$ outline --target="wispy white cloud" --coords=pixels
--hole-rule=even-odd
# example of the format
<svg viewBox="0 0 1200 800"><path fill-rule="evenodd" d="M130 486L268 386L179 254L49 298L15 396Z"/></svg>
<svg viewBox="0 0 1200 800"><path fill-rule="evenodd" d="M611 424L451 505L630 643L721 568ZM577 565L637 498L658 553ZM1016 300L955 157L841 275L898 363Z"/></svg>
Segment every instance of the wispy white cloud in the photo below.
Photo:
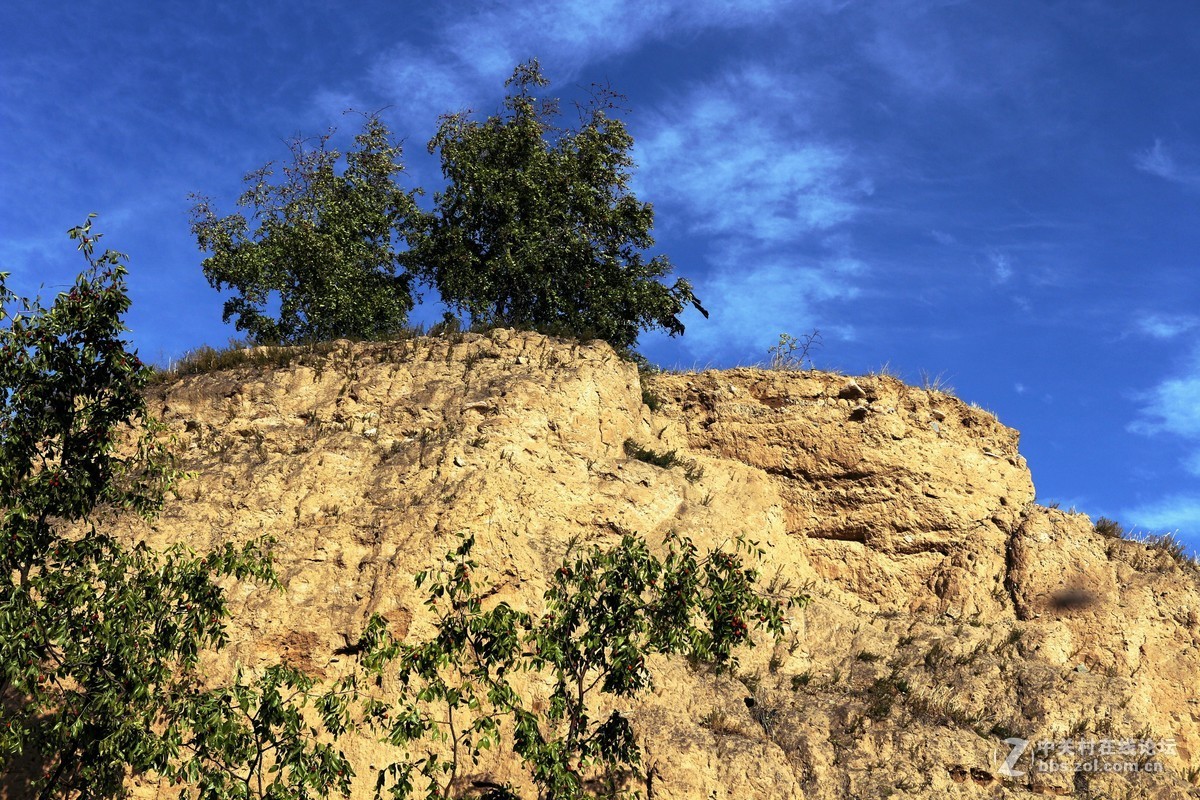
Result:
<svg viewBox="0 0 1200 800"><path fill-rule="evenodd" d="M452 43L482 73L511 69L514 63L536 54L567 67L577 67L600 56L609 56L628 52L646 42L712 27L725 29L766 25L785 7L798 5L788 0L751 0L735 3L724 0L542 0L538 2L512 2L489 7L463 17L448 27L443 40Z"/></svg>
<svg viewBox="0 0 1200 800"><path fill-rule="evenodd" d="M1136 327L1139 333L1159 339L1172 339L1195 328L1200 325L1200 318L1188 315L1175 315L1149 314L1137 320Z"/></svg>
<svg viewBox="0 0 1200 800"><path fill-rule="evenodd" d="M957 238L952 234L939 230L935 229L929 231L929 235L939 244L945 246L949 246L957 243Z"/></svg>
<svg viewBox="0 0 1200 800"><path fill-rule="evenodd" d="M18 278L25 277L24 273L32 271L37 268L32 266L39 262L48 262L59 256L59 251L64 249L62 243L66 237L52 238L48 236L43 238L24 237L20 238L8 237L0 238L0 272L7 272Z"/></svg>
<svg viewBox="0 0 1200 800"><path fill-rule="evenodd" d="M710 84L698 85L652 119L648 128L653 133L640 139L635 152L640 166L639 183L646 186L648 196L683 207L696 232L748 238L761 243L791 242L849 220L857 213L859 201L873 190L869 181L858 169L852 152L845 146L824 140L803 121L779 110L805 106L805 83L797 77L748 69Z"/></svg>
<svg viewBox="0 0 1200 800"><path fill-rule="evenodd" d="M924 92L935 92L947 89L961 82L961 71L949 32L934 26L920 24L921 20L902 13L884 23L878 24L871 39L864 43L865 55L898 81L912 89Z"/></svg>
<svg viewBox="0 0 1200 800"><path fill-rule="evenodd" d="M1200 358L1194 360L1190 372L1164 380L1143 396L1145 402L1138 419L1129 425L1131 431L1145 435L1168 434L1191 440L1200 440Z"/></svg>
<svg viewBox="0 0 1200 800"><path fill-rule="evenodd" d="M925 0L889 0L858 6L867 17L869 34L861 38L859 44L863 57L905 90L921 96L952 94L959 102L1000 94L1022 101L1039 69L1043 67L1051 49L1048 44L1050 33L1031 18L1018 28L1008 29L996 23L997 11L984 4L967 4L951 0L944 2ZM956 17L957 25L949 21Z"/></svg>
<svg viewBox="0 0 1200 800"><path fill-rule="evenodd" d="M1191 542L1197 541L1196 537L1200 530L1200 495L1188 494L1175 494L1154 501L1122 510L1120 517L1135 528L1161 532L1178 531L1187 536Z"/></svg>
<svg viewBox="0 0 1200 800"><path fill-rule="evenodd" d="M817 327L840 338L852 338L852 331L817 325L820 305L826 301L851 298L859 293L853 282L867 269L862 263L850 257L834 256L814 262L804 263L777 256L769 260L734 246L714 258L714 267L697 285L697 294L705 300L711 318L706 323L690 326L682 344L691 352L708 358L716 354L766 354L767 348L776 343L781 332L798 335Z"/></svg>
<svg viewBox="0 0 1200 800"><path fill-rule="evenodd" d="M516 62L493 70L478 69L476 64L468 67L460 61L461 54L433 49L418 49L408 45L398 45L380 57L371 67L368 77L374 91L397 100L399 112L406 118L410 126L433 127L439 115L464 109L485 84L492 93L511 72ZM432 132L424 129L423 134Z"/></svg>
<svg viewBox="0 0 1200 800"><path fill-rule="evenodd" d="M573 79L584 66L599 59L625 54L649 43L714 28L725 30L769 25L782 10L805 6L823 9L823 2L787 0L748 0L736 3L718 0L538 0L531 2L502 2L459 9L440 26L435 25L419 46L402 43L381 56L369 71L368 80L374 90L411 105L411 118L461 109L483 96L494 96L498 82L508 77L515 65L537 55L556 81Z"/></svg>
<svg viewBox="0 0 1200 800"><path fill-rule="evenodd" d="M827 336L846 338L854 332L821 321L823 303L855 297L867 267L855 258L853 241L842 225L858 217L874 188L859 155L850 148L821 134L812 114L821 107L822 81L748 66L713 81L694 84L671 103L639 118L648 133L637 135L635 192L654 199L659 229L684 228L687 233L708 237L710 269L698 282L697 293L710 303L711 318L706 324L690 327L683 346L698 355L764 353L782 332L796 333L820 326Z"/></svg>
<svg viewBox="0 0 1200 800"><path fill-rule="evenodd" d="M1181 374L1163 381L1142 397L1145 403L1138 418L1128 427L1132 432L1148 435L1165 435L1177 437L1192 451L1183 457L1180 465L1188 472L1200 478L1200 350L1198 350L1186 370ZM1181 530L1193 536L1200 536L1200 494L1174 492L1156 500L1124 511L1124 517L1138 525L1157 530Z"/></svg>
<svg viewBox="0 0 1200 800"><path fill-rule="evenodd" d="M1187 471L1193 475L1200 476L1200 449L1184 460L1184 466Z"/></svg>
<svg viewBox="0 0 1200 800"><path fill-rule="evenodd" d="M1005 254L1001 252L993 250L988 253L988 259L991 265L993 274L993 280L997 283L1006 283L1013 277L1013 270L1011 259Z"/></svg>
<svg viewBox="0 0 1200 800"><path fill-rule="evenodd" d="M1174 156L1160 139L1156 139L1153 146L1135 154L1134 162L1138 169L1169 181L1192 187L1200 187L1200 170L1180 165Z"/></svg>
<svg viewBox="0 0 1200 800"><path fill-rule="evenodd" d="M317 92L313 99L311 111L311 120L314 126L329 125L331 120L336 120L348 109L368 110L372 111L375 109L365 109L361 97L354 93L343 90L322 89Z"/></svg>

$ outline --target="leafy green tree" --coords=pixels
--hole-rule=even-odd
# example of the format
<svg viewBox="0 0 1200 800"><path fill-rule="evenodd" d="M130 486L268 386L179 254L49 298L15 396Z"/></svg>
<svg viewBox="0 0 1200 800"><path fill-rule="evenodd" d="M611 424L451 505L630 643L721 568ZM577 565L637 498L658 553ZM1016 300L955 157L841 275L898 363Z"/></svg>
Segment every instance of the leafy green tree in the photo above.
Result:
<svg viewBox="0 0 1200 800"><path fill-rule="evenodd" d="M438 288L444 301L479 324L512 326L574 336L602 338L621 350L633 347L641 330L661 328L674 336L685 331L679 316L689 304L707 315L684 278L669 286L658 281L673 270L666 256L645 257L652 244L653 209L630 192L632 138L622 120L612 115L615 96L602 90L584 110L578 129L558 128L558 101L536 98L535 89L548 85L536 59L519 66L505 85L513 87L501 114L478 122L465 113L445 115L428 149L439 152L447 189L435 195L433 214L426 216L412 255L418 270Z"/></svg>
<svg viewBox="0 0 1200 800"><path fill-rule="evenodd" d="M180 758L166 774L189 785L180 792L180 800L193 796L200 800L319 800L333 793L348 796L354 772L344 753L336 747L337 739L350 727L349 704L358 694L341 686L319 694L314 679L285 664L274 664L253 680L240 668L232 685L207 689L189 687L171 720L183 732Z"/></svg>
<svg viewBox="0 0 1200 800"><path fill-rule="evenodd" d="M629 719L617 711L598 721L588 711L597 693L632 699L652 686L645 659L652 654L680 654L723 670L736 665L735 647L748 642L750 631L758 626L777 636L783 632L785 609L808 598L758 588L758 570L744 565L741 553L751 546L739 539L737 552L713 551L702 557L690 539L672 534L667 540L665 558L652 554L639 536L627 534L610 550L595 545L567 559L551 579L540 614L516 611L503 602L486 609L472 577L478 567L471 555L474 539L467 537L433 576L427 605L435 614L436 636L422 643L400 643L389 637L381 619L372 619L364 636L365 666L376 673L393 670L402 691L396 701L368 700L365 714L396 745L409 748L409 757L380 770L376 792L394 797L452 798L466 759L476 763L484 751L499 746L505 726L542 797L564 800L587 797L585 778L597 775L607 780L607 795L620 795L622 778L640 765L640 753ZM548 705L541 711L514 690L510 677L521 672L538 674L551 688ZM495 787L493 797L513 797L511 787ZM424 573L417 578L419 586L431 576Z"/></svg>
<svg viewBox="0 0 1200 800"><path fill-rule="evenodd" d="M339 170L342 154L329 146L329 134L311 140L297 139L290 142L291 162L282 168L282 182L271 184L272 162L246 176L247 187L237 205L251 209L256 228L251 235L250 222L241 212L219 218L207 197L194 196L191 226L200 248L212 254L203 261L203 270L213 288L236 292L224 305L224 320L236 319L236 326L258 343L291 343L328 340L341 337L380 338L401 330L413 305L409 275L401 269L400 243L417 211L413 194L398 187L397 178L403 171L400 145L392 141L389 129L377 116L368 116L353 148L345 156L345 170Z"/></svg>
<svg viewBox="0 0 1200 800"><path fill-rule="evenodd" d="M283 667L275 682L237 683L238 703L226 702L227 690L205 688L196 664L202 651L225 644L226 602L219 580L230 577L276 583L264 540L196 556L180 544L160 554L141 543L127 544L102 529L115 514L134 512L150 518L161 508L165 492L181 475L172 467L158 424L148 413L143 392L152 371L126 346L121 318L129 306L122 255L110 250L96 256L91 219L70 231L89 264L72 289L57 296L50 308L15 296L0 273L0 769L9 797L66 798L121 797L129 774L192 780L219 789L201 793L205 798L322 796L343 786L344 759L289 736L289 709L298 704L294 693L282 699L271 693L282 682L306 691L310 688ZM247 742L237 718L244 708L275 709L259 719ZM291 743L269 766L253 756L277 742ZM271 767L281 770L271 781L250 784L251 773ZM244 766L247 779L239 787L219 777ZM217 756L205 761L180 756L200 750Z"/></svg>

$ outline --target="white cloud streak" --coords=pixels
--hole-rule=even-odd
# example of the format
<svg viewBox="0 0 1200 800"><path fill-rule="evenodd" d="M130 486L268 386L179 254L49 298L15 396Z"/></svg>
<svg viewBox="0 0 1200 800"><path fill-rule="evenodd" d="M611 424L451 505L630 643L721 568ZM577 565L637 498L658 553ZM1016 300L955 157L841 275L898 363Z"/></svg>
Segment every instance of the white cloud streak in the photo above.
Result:
<svg viewBox="0 0 1200 800"><path fill-rule="evenodd" d="M1200 351L1196 352L1189 369L1183 374L1163 381L1144 397L1146 402L1139 418L1128 427L1133 432L1148 435L1169 435L1177 437L1195 449L1182 460L1183 469L1200 478ZM1156 530L1177 530L1186 531L1193 535L1200 534L1200 494L1174 493L1157 500L1125 511L1124 517L1139 525Z"/></svg>
<svg viewBox="0 0 1200 800"><path fill-rule="evenodd" d="M1143 407L1139 419L1130 425L1130 430L1136 433L1151 435L1164 433L1187 439L1200 440L1200 364L1195 364L1191 373L1164 380L1146 395L1147 404Z"/></svg>
<svg viewBox="0 0 1200 800"><path fill-rule="evenodd" d="M1006 254L996 251L992 251L988 253L988 258L993 270L993 280L997 283L1006 283L1013 277L1013 269L1011 260Z"/></svg>
<svg viewBox="0 0 1200 800"><path fill-rule="evenodd" d="M929 235L939 244L943 246L950 246L957 243L957 238L952 234L939 230L935 229L929 231Z"/></svg>
<svg viewBox="0 0 1200 800"><path fill-rule="evenodd" d="M1164 532L1180 531L1188 535L1191 541L1195 541L1196 532L1200 531L1200 495L1176 494L1145 504L1125 509L1121 513L1121 517L1137 528L1143 528L1151 531Z"/></svg>
<svg viewBox="0 0 1200 800"><path fill-rule="evenodd" d="M949 0L945 2L926 0L889 0L856 5L869 21L869 34L860 39L861 54L904 90L922 97L953 96L957 102L1001 94L1022 103L1029 86L1045 63L1050 49L1047 30L1035 24L1025 24L1010 32L995 24L997 16L1005 13L986 4L970 4ZM963 27L948 25L946 20L952 16L974 23Z"/></svg>
<svg viewBox="0 0 1200 800"><path fill-rule="evenodd" d="M746 68L715 81L695 84L674 102L652 114L634 150L638 164L635 191L654 200L659 228L669 228L684 219L687 232L710 237L710 269L696 288L713 313L707 324L691 326L682 346L697 354L765 353L782 332L797 334L818 325L823 303L853 298L866 267L853 257L851 242L836 229L855 218L872 187L853 151L818 134L808 116L820 91L800 76ZM820 323L828 335L836 326Z"/></svg>
<svg viewBox="0 0 1200 800"><path fill-rule="evenodd" d="M1200 321L1197 317L1186 315L1172 315L1150 314L1138 320L1136 324L1138 332L1156 339L1172 339L1189 331L1200 325Z"/></svg>
<svg viewBox="0 0 1200 800"><path fill-rule="evenodd" d="M589 62L630 52L650 42L712 29L726 30L767 25L784 9L797 7L795 0L748 0L736 3L723 0L543 0L536 2L493 3L457 13L451 22L433 30L420 47L401 44L381 57L371 69L367 80L376 91L402 100L411 109L410 118L461 109L480 98L494 96L497 84L509 76L515 65L537 55L556 81L570 80Z"/></svg>
<svg viewBox="0 0 1200 800"><path fill-rule="evenodd" d="M1200 170L1185 167L1180 165L1161 140L1156 139L1153 146L1135 154L1134 163L1139 170L1163 179L1192 188L1200 187Z"/></svg>
<svg viewBox="0 0 1200 800"><path fill-rule="evenodd" d="M704 299L711 316L707 324L690 325L682 344L693 354L708 356L718 353L759 353L765 358L769 346L776 343L781 332L800 334L812 329L821 303L832 300L852 298L859 293L851 281L866 269L860 262L848 257L833 257L807 266L782 258L764 261L751 253L735 248L721 256L718 265L697 285L697 294Z"/></svg>
<svg viewBox="0 0 1200 800"><path fill-rule="evenodd" d="M510 3L488 8L462 18L447 29L442 44L454 44L484 73L511 69L513 64L530 57L532 47L544 58L578 66L602 55L612 55L630 51L647 41L713 27L725 29L769 24L772 18L785 7L796 4L787 0L748 0L741 2L714 0L544 0L540 2Z"/></svg>
<svg viewBox="0 0 1200 800"><path fill-rule="evenodd" d="M853 155L846 147L824 141L801 120L789 118L786 109L804 104L803 82L792 77L747 70L715 83L695 86L681 100L656 115L647 127L653 133L640 139L635 152L640 166L639 181L655 199L683 207L694 231L750 239L763 243L787 243L850 220L856 213L859 200L871 191L869 182L856 174Z"/></svg>

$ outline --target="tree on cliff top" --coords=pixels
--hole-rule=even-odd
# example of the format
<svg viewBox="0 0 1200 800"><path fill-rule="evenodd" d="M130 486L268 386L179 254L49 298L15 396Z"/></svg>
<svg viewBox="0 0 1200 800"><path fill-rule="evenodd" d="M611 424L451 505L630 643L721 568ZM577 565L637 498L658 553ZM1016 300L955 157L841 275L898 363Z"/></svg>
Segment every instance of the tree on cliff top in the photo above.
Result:
<svg viewBox="0 0 1200 800"><path fill-rule="evenodd" d="M557 128L558 101L535 97L534 91L549 84L535 59L519 66L505 85L512 88L501 114L479 122L462 113L445 115L428 149L439 152L447 189L435 195L433 213L424 217L412 254L420 274L435 284L444 300L478 324L515 326L580 337L602 338L620 349L632 348L641 330L660 328L675 336L685 330L679 317L689 304L706 315L687 280L679 279L669 286L658 281L673 270L666 256L645 257L652 244L653 209L629 191L632 139L621 119L611 116L617 96L602 89L582 111L578 129Z"/></svg>
<svg viewBox="0 0 1200 800"><path fill-rule="evenodd" d="M337 171L343 155L328 145L330 134L312 140L294 139L289 144L292 161L282 168L283 182L273 184L271 162L246 176L247 187L237 204L251 209L258 228L251 234L249 220L240 212L219 218L207 197L194 196L191 227L201 249L212 253L203 262L203 270L212 287L237 292L225 303L223 321L236 320L236 326L258 343L293 343L347 337L380 338L401 330L413 305L409 277L400 267L401 256L398 247L417 211L413 195L397 186L396 177L403 172L401 146L391 140L391 132L377 116L368 116L345 160L345 171ZM277 317L271 314L278 302Z"/></svg>

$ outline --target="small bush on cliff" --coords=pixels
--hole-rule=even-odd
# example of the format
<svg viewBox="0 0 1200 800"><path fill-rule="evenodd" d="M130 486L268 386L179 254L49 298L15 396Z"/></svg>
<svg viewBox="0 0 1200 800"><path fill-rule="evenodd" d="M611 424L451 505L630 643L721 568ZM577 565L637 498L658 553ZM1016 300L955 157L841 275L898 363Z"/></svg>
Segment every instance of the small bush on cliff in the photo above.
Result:
<svg viewBox="0 0 1200 800"><path fill-rule="evenodd" d="M822 338L819 330L815 330L798 338L786 333L781 333L777 344L768 348L769 360L767 368L778 371L798 371L804 369L806 363L812 368L811 351L822 344Z"/></svg>
<svg viewBox="0 0 1200 800"><path fill-rule="evenodd" d="M440 153L447 189L435 195L435 213L424 218L423 229L414 246L414 260L423 275L437 286L443 299L477 323L533 329L551 334L603 339L622 351L633 347L640 331L660 328L675 336L685 331L680 316L689 304L707 316L686 279L669 286L658 281L673 270L666 256L644 257L652 242L653 210L629 191L632 140L622 120L612 115L616 96L603 90L581 112L582 122L576 130L558 127L558 101L536 97L534 92L548 84L536 59L519 66L506 84L515 90L505 99L505 112L480 122L463 113L444 116L429 149Z"/></svg>
<svg viewBox="0 0 1200 800"><path fill-rule="evenodd" d="M1175 533L1168 532L1160 534L1131 532L1123 525L1115 520L1105 517L1099 517L1094 524L1095 532L1106 538L1121 539L1140 543L1150 551L1162 553L1186 571L1200 571L1200 553L1190 554L1185 545Z"/></svg>
<svg viewBox="0 0 1200 800"><path fill-rule="evenodd" d="M661 452L639 445L634 439L627 439L624 443L623 447L625 454L631 458L662 468L669 469L683 462L675 450Z"/></svg>
<svg viewBox="0 0 1200 800"><path fill-rule="evenodd" d="M385 731L389 742L408 749L408 757L380 771L377 790L394 798L450 798L465 762L500 744L505 728L543 798L566 800L588 797L588 779L598 779L606 796L626 795L624 785L641 761L631 722L620 710L597 719L592 718L597 693L623 699L633 698L652 687L646 660L651 654L681 654L724 671L736 665L735 647L747 642L754 627L780 635L786 608L807 598L758 591L758 570L744 565L742 556L751 546L739 538L736 552L713 551L702 557L690 539L671 534L663 558L653 555L640 537L626 533L618 545L608 550L595 546L566 559L550 580L542 613L534 615L500 603L485 609L472 556L473 538L466 538L433 575L418 575L418 585L431 578L428 606L435 613L435 637L423 643L405 644L390 638L381 619L373 619L364 637L365 664L376 673L393 672L403 693L395 702L369 701L366 715ZM513 674L530 673L549 689L545 698L520 697L512 685Z"/></svg>
<svg viewBox="0 0 1200 800"><path fill-rule="evenodd" d="M70 231L89 267L50 307L14 296L0 275L0 581L0 790L12 798L122 797L128 775L154 774L199 783L205 798L306 796L346 788L337 774L345 759L306 740L288 739L288 712L295 700L273 702L266 684L239 683L237 702L223 702L223 693L204 689L197 665L201 651L225 644L226 597L218 582L228 577L275 583L262 540L198 556L179 545L159 554L143 544L128 545L97 526L122 510L152 517L162 505L164 493L178 478L142 394L151 372L124 343L122 317L129 306L122 255L109 250L97 256L90 220ZM264 703L276 713L247 728L238 719Z"/></svg>

